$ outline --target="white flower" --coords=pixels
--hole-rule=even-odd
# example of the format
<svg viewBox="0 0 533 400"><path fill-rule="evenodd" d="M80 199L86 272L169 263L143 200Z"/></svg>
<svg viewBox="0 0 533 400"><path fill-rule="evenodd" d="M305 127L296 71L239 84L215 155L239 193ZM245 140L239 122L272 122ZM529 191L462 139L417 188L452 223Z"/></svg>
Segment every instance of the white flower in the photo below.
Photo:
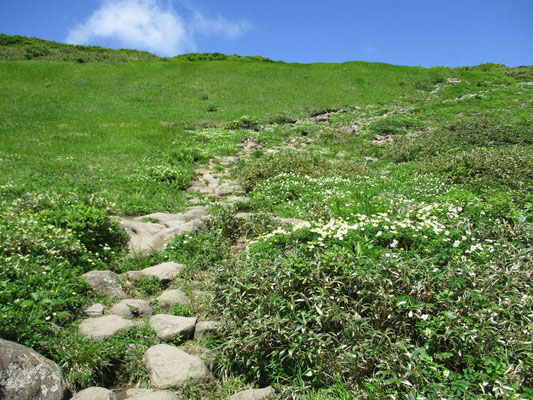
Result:
<svg viewBox="0 0 533 400"><path fill-rule="evenodd" d="M423 314L420 318L425 321L428 320L429 316L428 314Z"/></svg>

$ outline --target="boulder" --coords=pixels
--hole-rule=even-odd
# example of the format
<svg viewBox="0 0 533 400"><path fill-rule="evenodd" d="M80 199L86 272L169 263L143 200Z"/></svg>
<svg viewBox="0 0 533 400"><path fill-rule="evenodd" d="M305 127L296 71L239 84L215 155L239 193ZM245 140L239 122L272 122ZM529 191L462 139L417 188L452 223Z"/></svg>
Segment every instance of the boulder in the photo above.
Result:
<svg viewBox="0 0 533 400"><path fill-rule="evenodd" d="M189 304L189 300L184 292L178 289L173 289L171 290L167 290L162 293L157 299L158 302L161 307L170 307L177 303L184 304Z"/></svg>
<svg viewBox="0 0 533 400"><path fill-rule="evenodd" d="M145 277L153 277L157 278L160 282L168 282L177 277L180 272L185 266L184 264L180 264L173 262L166 262L161 264L143 269L138 271L130 271L125 273L126 276L131 279L139 279Z"/></svg>
<svg viewBox="0 0 533 400"><path fill-rule="evenodd" d="M202 321L197 323L195 328L194 339L198 339L209 336L215 333L216 333L220 326L220 322L216 321Z"/></svg>
<svg viewBox="0 0 533 400"><path fill-rule="evenodd" d="M110 390L104 388L98 387L91 387L77 393L71 400L116 400L115 394Z"/></svg>
<svg viewBox="0 0 533 400"><path fill-rule="evenodd" d="M68 392L62 372L58 366L54 363L33 350L17 343L0 339L0 398L3 400L62 400L67 397Z"/></svg>
<svg viewBox="0 0 533 400"><path fill-rule="evenodd" d="M151 385L158 389L179 388L189 380L209 380L211 376L206 366L200 358L190 355L179 349L169 345L162 344L151 347L147 350L143 359L146 370L149 374Z"/></svg>
<svg viewBox="0 0 533 400"><path fill-rule="evenodd" d="M193 336L197 320L196 317L186 317L163 314L159 314L151 317L149 323L156 333L158 338L165 340L174 340L179 334L182 338L186 339Z"/></svg>
<svg viewBox="0 0 533 400"><path fill-rule="evenodd" d="M96 303L98 304L94 304L86 308L85 312L86 314L87 315L91 317L96 317L103 316L104 311L104 307L102 304Z"/></svg>
<svg viewBox="0 0 533 400"><path fill-rule="evenodd" d="M230 397L230 400L261 400L266 399L274 394L275 390L270 386L265 388L259 389L251 389L240 392L235 394Z"/></svg>
<svg viewBox="0 0 533 400"><path fill-rule="evenodd" d="M99 292L109 297L123 299L127 298L127 294L123 290L118 282L118 276L111 271L107 270L103 271L90 271L80 276L86 281L90 287Z"/></svg>
<svg viewBox="0 0 533 400"><path fill-rule="evenodd" d="M152 392L141 394L128 398L130 400L179 400L178 396L176 394L166 391L152 391Z"/></svg>
<svg viewBox="0 0 533 400"><path fill-rule="evenodd" d="M132 319L138 317L146 316L150 316L153 314L153 310L149 302L145 300L130 299L126 299L115 305L110 309L111 313L119 316L126 319Z"/></svg>
<svg viewBox="0 0 533 400"><path fill-rule="evenodd" d="M102 341L106 338L113 335L121 330L128 330L134 327L135 325L132 321L124 319L116 315L110 315L106 316L82 320L79 326L80 332L89 337L98 341Z"/></svg>

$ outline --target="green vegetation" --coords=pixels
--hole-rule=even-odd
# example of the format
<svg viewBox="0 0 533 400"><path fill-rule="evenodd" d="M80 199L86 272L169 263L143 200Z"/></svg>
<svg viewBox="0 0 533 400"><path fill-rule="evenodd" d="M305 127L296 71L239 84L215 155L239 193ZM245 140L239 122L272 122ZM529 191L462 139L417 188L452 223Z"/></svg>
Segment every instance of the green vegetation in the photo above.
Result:
<svg viewBox="0 0 533 400"><path fill-rule="evenodd" d="M149 382L141 364L144 351L160 341L147 323L98 343L80 336L76 328L86 306L96 301L109 306L113 301L90 290L79 276L92 269L109 269L117 273L144 268L159 262L174 261L187 265L179 277L167 285L150 278L123 287L131 295L154 299L166 287L214 292L187 305L174 305L168 313L223 321L221 335L199 343L217 351L212 384L186 386L181 393L190 399L219 399L250 386L274 385L280 398L329 399L367 398L436 399L530 398L533 394L532 299L531 281L533 230L533 90L530 67L510 68L493 64L453 69L442 67L428 69L367 63L297 65L250 57L192 54L165 60L140 52L73 46L0 34L0 196L0 336L32 347L61 365L73 390L97 384L109 387ZM196 177L196 170L216 156L237 155L242 141L251 140L258 148L239 159L233 172L249 199L230 206L212 203L206 228L195 234L177 236L163 252L146 257L128 257L125 248L127 237L116 222L116 216L179 211L189 204L184 191ZM328 123L317 123L313 117L329 111ZM292 226L274 216L302 220Z"/></svg>

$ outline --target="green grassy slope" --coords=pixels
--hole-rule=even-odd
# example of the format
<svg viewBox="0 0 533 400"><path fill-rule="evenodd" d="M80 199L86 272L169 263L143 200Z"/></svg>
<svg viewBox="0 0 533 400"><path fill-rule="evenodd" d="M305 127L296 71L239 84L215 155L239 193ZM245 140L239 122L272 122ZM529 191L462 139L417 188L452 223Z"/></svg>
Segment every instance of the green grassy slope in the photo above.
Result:
<svg viewBox="0 0 533 400"><path fill-rule="evenodd" d="M0 107L2 118L0 141L5 156L0 167L3 181L14 185L15 194L34 189L44 181L48 187L99 191L124 204L123 211L132 213L160 209L172 210L179 206L179 194L159 192L150 204L138 204L131 210L127 198L133 194L128 178L148 162L166 157L172 150L190 148L191 136L187 129L204 126L221 126L243 115L252 115L266 122L304 117L316 112L344 106L415 101L421 94L417 87L431 87L435 82L457 73L446 68L426 69L357 62L333 65L320 64L312 65L285 64L242 61L195 62L154 60L115 64L103 63L83 64L56 62L34 62L4 61L0 63L2 101ZM479 72L462 72L477 81ZM137 190L158 190L147 188L137 188Z"/></svg>
<svg viewBox="0 0 533 400"><path fill-rule="evenodd" d="M93 269L109 269L118 273L172 260L188 265L170 287L209 290L215 295L169 312L223 321L222 340L208 339L198 344L218 351L213 383L187 386L179 391L184 398L217 400L250 386L275 385L279 399L426 398L482 399L491 398L527 398L533 394L533 356L531 344L533 209L533 67L510 68L492 64L454 69L407 67L361 62L304 65L275 62L257 57L191 54L165 60L145 53L74 46L0 34L0 336L30 346L60 364L72 390L95 385L113 387L149 384L141 362L145 350L160 341L146 324L99 343L83 337L76 329L86 306L97 301L109 308L114 301L89 289L79 275ZM232 173L250 200L225 208L212 204L206 229L195 235L177 236L161 254L130 259L125 253L125 232L113 221L116 214L136 215L157 211L179 211L189 203L184 193L199 167L216 155L237 155L242 138L266 147L240 159ZM148 279L135 286L124 286L131 296L156 297L164 286ZM309 222L292 230L268 216L272 214ZM331 110L328 126L308 117ZM299 150L265 151L298 144ZM255 214L248 221L236 216L242 212ZM246 238L249 245L244 253L236 251ZM246 125L262 124L264 129L250 130Z"/></svg>

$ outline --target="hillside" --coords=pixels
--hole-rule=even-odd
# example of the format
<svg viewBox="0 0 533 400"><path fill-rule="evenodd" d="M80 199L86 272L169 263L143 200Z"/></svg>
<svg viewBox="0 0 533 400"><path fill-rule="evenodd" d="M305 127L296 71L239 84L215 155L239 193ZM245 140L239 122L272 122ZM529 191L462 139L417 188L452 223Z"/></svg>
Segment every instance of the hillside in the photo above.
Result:
<svg viewBox="0 0 533 400"><path fill-rule="evenodd" d="M220 399L250 387L274 386L274 398L339 399L364 398L528 398L533 392L531 309L533 140L533 68L491 64L453 69L445 67L425 68L362 62L335 64L290 64L257 57L192 54L165 59L143 52L68 45L31 38L0 35L0 208L0 337L29 346L59 364L73 392L91 386L120 388L156 386L142 357L154 346L168 344L199 356L211 369L212 379L170 387L181 397L195 399ZM117 288L129 298L146 302L127 308L126 316L142 323L99 342L87 337L85 308L95 302L104 305L106 315L116 313L117 298L93 289L81 275L94 270L110 270L117 274ZM217 329L193 337L184 330L168 339L159 333L151 313L221 322ZM143 276L143 269L168 261L181 265L171 279ZM164 305L159 296L168 289L180 289L187 300Z"/></svg>

